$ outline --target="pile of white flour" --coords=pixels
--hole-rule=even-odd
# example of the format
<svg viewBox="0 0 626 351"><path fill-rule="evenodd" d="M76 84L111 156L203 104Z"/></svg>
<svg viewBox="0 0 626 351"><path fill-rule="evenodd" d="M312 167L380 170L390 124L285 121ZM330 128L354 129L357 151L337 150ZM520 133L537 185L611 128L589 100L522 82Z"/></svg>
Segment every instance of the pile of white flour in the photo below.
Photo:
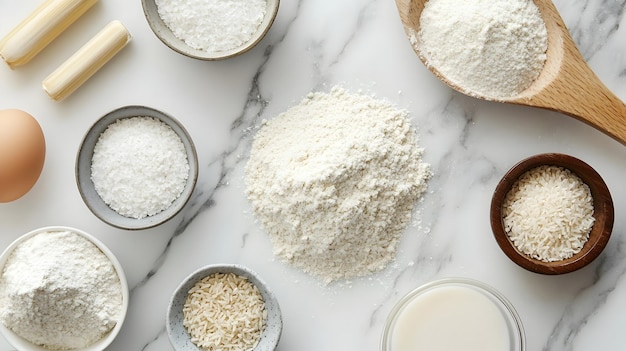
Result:
<svg viewBox="0 0 626 351"><path fill-rule="evenodd" d="M428 0L420 17L420 31L412 39L417 49L424 54L429 64L440 72L449 80L471 95L476 94L493 98L502 98L513 97L527 88L537 79L543 68L546 59L547 41L547 33L546 26L537 7L532 0Z"/></svg>
<svg viewBox="0 0 626 351"><path fill-rule="evenodd" d="M336 86L328 93L312 93L299 104L271 120L265 122L255 137L246 171L247 194L256 215L271 238L275 255L301 269L328 282L339 279L363 276L383 269L395 257L399 240L412 215L415 204L427 187L427 181L431 175L430 166L422 161L423 149L419 147L415 130L410 123L407 111L398 109L389 103L366 95L352 94Z"/></svg>
<svg viewBox="0 0 626 351"><path fill-rule="evenodd" d="M92 243L83 237L73 232L61 231L57 232L42 232L19 244L10 255L0 278L0 319L5 326L28 341L51 350L77 349L84 348L99 340L114 327L120 318L122 311L122 290L120 280L114 267L108 258Z"/></svg>

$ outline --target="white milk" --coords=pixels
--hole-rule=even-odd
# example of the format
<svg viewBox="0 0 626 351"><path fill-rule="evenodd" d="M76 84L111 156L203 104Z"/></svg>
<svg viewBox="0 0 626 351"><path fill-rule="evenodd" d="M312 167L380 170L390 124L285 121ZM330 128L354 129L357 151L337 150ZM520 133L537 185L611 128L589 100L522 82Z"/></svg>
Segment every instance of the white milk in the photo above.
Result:
<svg viewBox="0 0 626 351"><path fill-rule="evenodd" d="M510 333L506 319L500 307L485 294L470 287L458 286L441 286L414 297L398 314L390 336L391 346L390 351L493 351L507 351L512 349Z"/></svg>

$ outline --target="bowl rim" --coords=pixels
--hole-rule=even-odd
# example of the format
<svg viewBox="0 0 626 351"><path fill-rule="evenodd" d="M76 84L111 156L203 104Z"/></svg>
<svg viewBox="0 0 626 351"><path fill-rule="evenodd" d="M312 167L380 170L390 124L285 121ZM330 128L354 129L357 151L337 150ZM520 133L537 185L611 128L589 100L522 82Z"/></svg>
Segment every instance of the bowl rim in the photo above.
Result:
<svg viewBox="0 0 626 351"><path fill-rule="evenodd" d="M266 5L266 13L256 32L248 41L237 48L219 52L212 52L196 49L189 46L182 40L176 37L164 22L158 13L158 7L155 0L142 0L142 6L145 17L152 31L161 42L174 51L185 56L195 59L209 61L214 61L223 60L243 54L249 51L257 45L267 34L275 21L280 5L280 0L267 0Z"/></svg>
<svg viewBox="0 0 626 351"><path fill-rule="evenodd" d="M267 283L262 279L258 273L244 265L235 263L217 263L203 266L195 270L184 278L177 286L171 295L167 308L165 323L169 341L172 347L177 350L192 350L203 351L189 340L189 335L186 330L182 325L182 308L177 308L176 303L176 299L186 297L190 288L197 282L203 278L215 273L233 273L245 277L258 288L266 304L267 316L266 328L261 335L261 339L257 345L252 351L268 350L275 350L280 340L282 332L282 316L280 306L276 297ZM185 341L185 345L181 345L174 335L182 331L186 336ZM272 307L270 311L268 305Z"/></svg>
<svg viewBox="0 0 626 351"><path fill-rule="evenodd" d="M435 290L440 288L452 286L460 286L475 290L490 299L501 312L506 321L510 336L511 344L515 347L514 351L526 351L526 345L525 332L522 321L517 311L508 298L492 286L475 279L460 277L447 277L427 282L410 291L406 294L397 302L389 313L385 321L380 341L380 351L391 351L389 346L392 332L400 312L414 299L427 292Z"/></svg>
<svg viewBox="0 0 626 351"><path fill-rule="evenodd" d="M127 105L116 108L97 119L84 134L76 155L75 168L75 179L81 198L91 212L102 221L116 228L128 230L142 230L158 226L170 220L183 210L194 192L198 177L199 169L197 152L193 140L187 130L179 120L166 113L152 107L141 105ZM177 199L167 208L156 214L138 219L124 216L111 209L102 199L96 191L91 178L91 162L93 155L93 150L101 133L105 131L109 126L119 120L138 116L155 118L168 125L179 137L185 148L189 169L189 175L184 189Z"/></svg>
<svg viewBox="0 0 626 351"><path fill-rule="evenodd" d="M115 339L119 333L126 318L129 305L129 288L126 276L123 267L117 258L109 248L101 241L91 234L79 229L68 226L47 226L32 230L20 236L7 246L0 255L0 272L4 272L4 267L10 255L17 246L36 235L41 233L67 231L72 232L81 236L95 245L110 261L115 269L120 281L122 292L122 308L120 317L115 326L101 339L85 348L79 349L75 349L75 351L101 351L108 347ZM19 350L40 351L49 351L50 349L34 344L21 337L9 329L2 323L0 323L0 333L6 338L7 342Z"/></svg>
<svg viewBox="0 0 626 351"><path fill-rule="evenodd" d="M608 187L598 172L588 164L580 159L570 155L561 153L543 153L527 157L518 162L509 169L498 183L493 194L490 209L490 220L492 231L497 243L506 256L519 266L532 272L549 275L562 274L573 272L589 264L599 256L609 241L612 231L614 219L614 206ZM569 170L589 186L594 204L594 211L593 216L595 220L587 241L579 253L570 258L553 262L544 262L533 258L519 251L515 244L511 241L504 229L502 214L502 207L507 194L520 176L526 172L542 165L558 166Z"/></svg>

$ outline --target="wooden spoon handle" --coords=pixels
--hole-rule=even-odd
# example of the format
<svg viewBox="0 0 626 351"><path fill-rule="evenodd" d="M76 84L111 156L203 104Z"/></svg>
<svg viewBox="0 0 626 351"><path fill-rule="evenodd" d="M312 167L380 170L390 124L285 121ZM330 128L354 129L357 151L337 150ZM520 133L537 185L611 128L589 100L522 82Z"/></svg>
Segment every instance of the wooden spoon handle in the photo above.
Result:
<svg viewBox="0 0 626 351"><path fill-rule="evenodd" d="M545 4L544 8L554 12L548 16L544 13L544 18L553 20L546 20L546 24L551 32L549 50L556 50L549 54L549 60L546 64L546 70L539 79L539 86L535 92L519 98L511 102L552 110L566 114L590 125L613 138L626 146L626 105L607 88L595 74L584 59L570 35L563 21L551 1L547 0L534 0Z"/></svg>
<svg viewBox="0 0 626 351"><path fill-rule="evenodd" d="M607 88L597 77L593 71L586 65L576 65L573 60L565 60L561 69L560 75L539 93L523 103L529 105L539 107L563 113L582 121L603 132L626 146L626 105Z"/></svg>

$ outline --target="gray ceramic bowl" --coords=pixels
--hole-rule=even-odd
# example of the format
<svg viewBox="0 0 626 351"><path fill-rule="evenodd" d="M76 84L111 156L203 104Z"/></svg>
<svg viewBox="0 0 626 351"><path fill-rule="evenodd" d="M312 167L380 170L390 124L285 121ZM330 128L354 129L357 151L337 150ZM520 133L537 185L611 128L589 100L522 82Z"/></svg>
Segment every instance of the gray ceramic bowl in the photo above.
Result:
<svg viewBox="0 0 626 351"><path fill-rule="evenodd" d="M257 31L248 42L237 48L230 50L218 52L212 52L196 49L188 45L182 40L175 36L173 33L163 21L158 12L158 8L154 0L142 0L142 5L145 17L150 27L157 37L167 46L173 50L183 55L193 58L203 60L220 60L236 56L247 52L259 43L270 29L277 15L280 0L267 0L266 14Z"/></svg>
<svg viewBox="0 0 626 351"><path fill-rule="evenodd" d="M100 340L86 348L80 349L76 349L73 351L101 351L108 347L116 337L121 329L128 309L129 299L129 290L125 274L121 265L113 253L101 242L93 236L81 230L69 227L57 226L38 228L23 235L11 243L0 256L0 272L2 272L7 261L12 251L23 242L39 233L61 231L69 231L80 235L90 241L100 249L109 259L118 273L122 289L122 313L119 320L114 328L105 336ZM7 341L18 350L25 351L49 351L49 349L33 344L15 333L0 323L0 331Z"/></svg>
<svg viewBox="0 0 626 351"><path fill-rule="evenodd" d="M187 131L177 120L162 112L145 106L125 106L112 111L102 117L92 125L84 137L77 155L75 172L78 189L83 200L92 213L104 222L118 228L132 230L147 229L161 224L169 220L179 213L186 204L191 196L196 185L198 174L198 164L197 155L193 141ZM99 137L107 128L111 124L120 119L129 118L137 116L144 116L156 118L165 123L175 131L185 146L189 167L189 177L181 195L166 209L154 215L137 219L123 216L112 209L105 203L96 191L91 178L91 166L94 149Z"/></svg>
<svg viewBox="0 0 626 351"><path fill-rule="evenodd" d="M258 288L263 298L267 312L266 328L262 334L260 342L252 351L274 351L279 343L282 331L282 317L278 301L267 285L256 273L242 265L234 264L218 264L206 266L197 270L183 280L183 281L176 289L173 294L168 307L166 319L166 327L170 342L176 351L203 351L190 341L190 337L186 329L183 325L183 314L182 309L187 298L188 292L198 281L206 277L215 273L233 273L245 277Z"/></svg>

